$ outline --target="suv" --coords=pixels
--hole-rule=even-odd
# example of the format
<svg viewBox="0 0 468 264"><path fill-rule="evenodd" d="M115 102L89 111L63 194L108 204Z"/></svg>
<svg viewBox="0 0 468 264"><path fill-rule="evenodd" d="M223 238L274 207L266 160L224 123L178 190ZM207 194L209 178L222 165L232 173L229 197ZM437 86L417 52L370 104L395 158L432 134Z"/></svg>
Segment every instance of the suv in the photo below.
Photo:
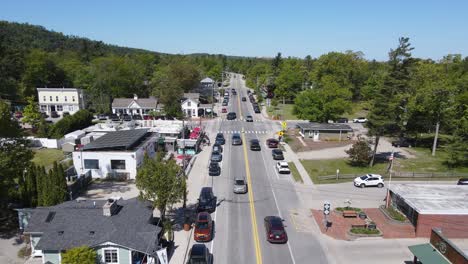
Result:
<svg viewBox="0 0 468 264"><path fill-rule="evenodd" d="M272 152L272 156L274 160L284 160L284 158L282 150L278 149L273 149Z"/></svg>
<svg viewBox="0 0 468 264"><path fill-rule="evenodd" d="M256 151L261 151L261 147L259 141L260 140L254 139L253 138L250 142L250 149Z"/></svg>
<svg viewBox="0 0 468 264"><path fill-rule="evenodd" d="M370 186L376 186L380 188L384 187L384 180L382 176L377 174L368 174L361 176L354 179L354 184L356 187L360 187L362 188Z"/></svg>
<svg viewBox="0 0 468 264"><path fill-rule="evenodd" d="M221 172L221 169L218 162L210 162L209 169L209 176L219 176Z"/></svg>
<svg viewBox="0 0 468 264"><path fill-rule="evenodd" d="M227 120L232 120L236 119L236 113L234 112L229 112L227 115Z"/></svg>
<svg viewBox="0 0 468 264"><path fill-rule="evenodd" d="M223 134L221 133L217 133L215 140L215 144L222 145L226 144L225 143L225 139Z"/></svg>
<svg viewBox="0 0 468 264"><path fill-rule="evenodd" d="M211 264L213 263L212 256L207 247L203 244L194 244L190 250L188 259L187 264Z"/></svg>
<svg viewBox="0 0 468 264"><path fill-rule="evenodd" d="M247 184L244 178L235 178L234 182L233 191L234 193L239 194L243 194L247 193Z"/></svg>
<svg viewBox="0 0 468 264"><path fill-rule="evenodd" d="M197 212L200 212L205 211L210 213L215 211L216 210L217 198L218 197L214 196L213 191L211 187L203 187L200 193L198 200Z"/></svg>
<svg viewBox="0 0 468 264"><path fill-rule="evenodd" d="M232 137L232 145L242 145L242 140L239 133L234 133Z"/></svg>
<svg viewBox="0 0 468 264"><path fill-rule="evenodd" d="M353 118L353 123L365 123L369 120L367 118L363 117L359 117L354 119Z"/></svg>
<svg viewBox="0 0 468 264"><path fill-rule="evenodd" d="M468 185L468 178L462 178L458 180L457 185Z"/></svg>
<svg viewBox="0 0 468 264"><path fill-rule="evenodd" d="M290 172L290 170L287 162L281 161L276 163L276 168L280 174L282 173L289 174Z"/></svg>
<svg viewBox="0 0 468 264"><path fill-rule="evenodd" d="M195 224L194 235L194 240L198 242L208 242L212 239L213 227L213 223L210 214L206 212L201 212L197 215L197 219Z"/></svg>

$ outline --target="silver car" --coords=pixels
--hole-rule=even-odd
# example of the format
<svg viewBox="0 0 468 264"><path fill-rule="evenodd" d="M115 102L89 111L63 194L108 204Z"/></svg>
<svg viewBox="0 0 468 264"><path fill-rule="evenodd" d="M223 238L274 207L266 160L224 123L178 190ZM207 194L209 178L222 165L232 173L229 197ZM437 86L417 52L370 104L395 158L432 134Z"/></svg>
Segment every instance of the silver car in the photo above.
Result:
<svg viewBox="0 0 468 264"><path fill-rule="evenodd" d="M237 194L243 194L247 193L247 183L244 178L236 178L234 181L234 183L233 192Z"/></svg>
<svg viewBox="0 0 468 264"><path fill-rule="evenodd" d="M232 140L232 145L242 145L242 141L241 137L239 133L235 133L234 135L233 133Z"/></svg>

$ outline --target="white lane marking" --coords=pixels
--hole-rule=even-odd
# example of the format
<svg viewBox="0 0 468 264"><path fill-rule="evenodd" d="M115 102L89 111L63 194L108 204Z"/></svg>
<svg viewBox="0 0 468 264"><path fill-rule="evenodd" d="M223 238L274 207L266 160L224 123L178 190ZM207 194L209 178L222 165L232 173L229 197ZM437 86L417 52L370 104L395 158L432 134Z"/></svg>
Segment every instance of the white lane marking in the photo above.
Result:
<svg viewBox="0 0 468 264"><path fill-rule="evenodd" d="M278 205L278 203L275 192L272 185L270 181L268 180L273 196L278 213L279 217L281 217L282 220L283 218L283 217L281 213L280 209ZM287 243L289 251L292 261L293 264L295 264L295 260L293 255L289 240L288 241ZM264 162L264 166L266 173L267 171L266 161L264 157L263 152L261 152L261 155ZM276 170L275 168L275 172L276 174ZM259 139L258 136L257 139ZM277 175L278 177L278 174Z"/></svg>

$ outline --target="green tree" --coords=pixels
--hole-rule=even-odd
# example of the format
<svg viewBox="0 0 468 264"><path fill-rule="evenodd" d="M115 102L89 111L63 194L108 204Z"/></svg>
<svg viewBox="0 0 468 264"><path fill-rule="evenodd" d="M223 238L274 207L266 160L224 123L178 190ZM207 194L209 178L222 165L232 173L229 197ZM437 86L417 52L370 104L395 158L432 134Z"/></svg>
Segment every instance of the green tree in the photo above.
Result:
<svg viewBox="0 0 468 264"><path fill-rule="evenodd" d="M31 96L27 98L28 105L24 108L23 115L23 122L30 124L33 128L37 128L43 118L40 112L39 113L39 108L38 104L33 96Z"/></svg>
<svg viewBox="0 0 468 264"><path fill-rule="evenodd" d="M281 71L278 76L275 80L275 96L278 100L282 100L284 104L285 99L290 100L295 98L296 96L302 89L304 78L303 74L301 70L301 65L292 60L284 61Z"/></svg>
<svg viewBox="0 0 468 264"><path fill-rule="evenodd" d="M37 167L33 164L26 168L21 178L20 176L18 182L19 187L19 191L21 196L21 200L24 207L36 207L38 200L37 185L37 181L36 177L38 172Z"/></svg>
<svg viewBox="0 0 468 264"><path fill-rule="evenodd" d="M11 114L9 105L4 101L0 99L0 137L8 138L17 137L20 135L21 131L19 126L16 120L11 119Z"/></svg>
<svg viewBox="0 0 468 264"><path fill-rule="evenodd" d="M362 140L358 140L358 141L354 143L350 149L346 150L346 152L349 156L352 165L355 166L366 166L369 164L370 160L372 157L372 150L367 141Z"/></svg>
<svg viewBox="0 0 468 264"><path fill-rule="evenodd" d="M97 254L95 250L86 246L80 246L82 247L77 247L70 249L66 251L61 254L63 264L94 264L98 262Z"/></svg>
<svg viewBox="0 0 468 264"><path fill-rule="evenodd" d="M282 62L282 56L281 52L278 52L274 59L273 58L272 64L272 68L273 74L274 76L278 76Z"/></svg>
<svg viewBox="0 0 468 264"><path fill-rule="evenodd" d="M140 191L140 198L151 201L154 207L160 211L162 223L164 221L166 208L171 205L181 201L182 200L185 186L184 182L184 178L181 174L181 170L180 166L176 164L175 160L171 159L166 161L159 157L157 159L151 158L146 155L144 159L143 164L138 170L136 178L136 185Z"/></svg>

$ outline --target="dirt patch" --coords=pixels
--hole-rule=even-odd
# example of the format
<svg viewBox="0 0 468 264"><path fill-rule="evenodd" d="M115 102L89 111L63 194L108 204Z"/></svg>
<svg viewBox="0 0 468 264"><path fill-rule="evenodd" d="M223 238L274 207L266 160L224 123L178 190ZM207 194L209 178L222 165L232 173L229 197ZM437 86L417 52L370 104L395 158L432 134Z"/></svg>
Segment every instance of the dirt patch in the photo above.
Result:
<svg viewBox="0 0 468 264"><path fill-rule="evenodd" d="M299 129L288 129L287 134L289 141L288 143L295 153L300 152L318 150L332 148L341 147L353 144L354 142L353 140L335 141L325 141L315 142L310 138L303 138L299 133ZM303 141L306 145L304 147Z"/></svg>

